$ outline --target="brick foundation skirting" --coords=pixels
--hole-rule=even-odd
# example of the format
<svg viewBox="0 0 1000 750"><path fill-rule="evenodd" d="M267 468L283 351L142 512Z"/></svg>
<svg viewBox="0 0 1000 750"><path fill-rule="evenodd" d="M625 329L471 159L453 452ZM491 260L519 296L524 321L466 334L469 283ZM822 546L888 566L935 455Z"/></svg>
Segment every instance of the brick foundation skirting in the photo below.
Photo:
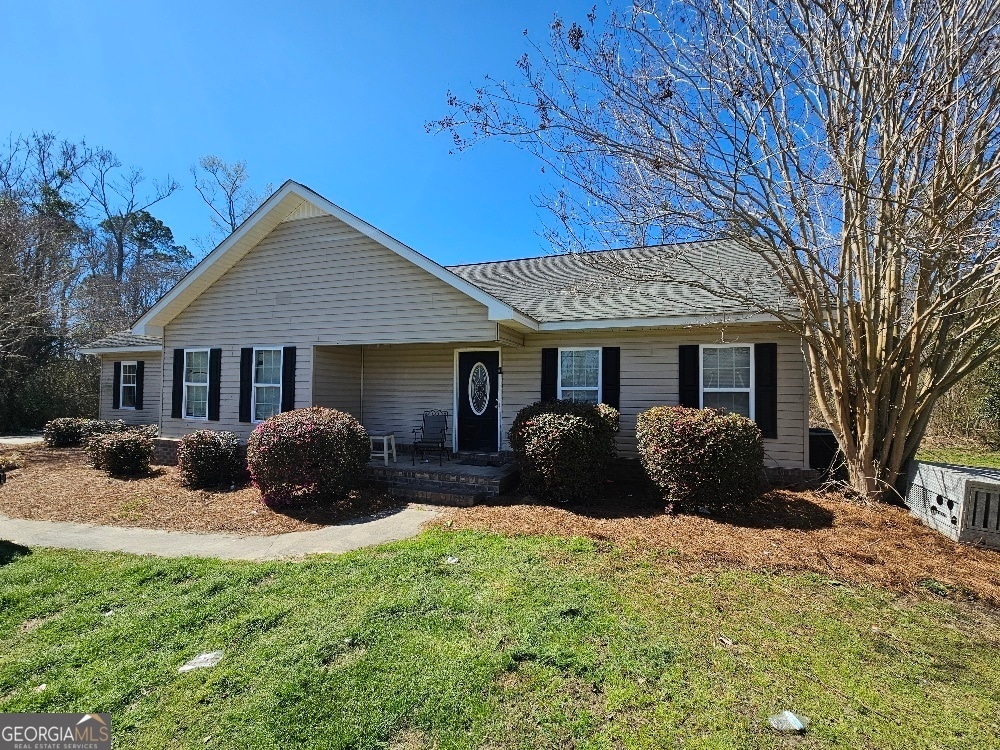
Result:
<svg viewBox="0 0 1000 750"><path fill-rule="evenodd" d="M153 463L157 465L177 465L177 451L179 440L168 438L156 438L153 442Z"/></svg>

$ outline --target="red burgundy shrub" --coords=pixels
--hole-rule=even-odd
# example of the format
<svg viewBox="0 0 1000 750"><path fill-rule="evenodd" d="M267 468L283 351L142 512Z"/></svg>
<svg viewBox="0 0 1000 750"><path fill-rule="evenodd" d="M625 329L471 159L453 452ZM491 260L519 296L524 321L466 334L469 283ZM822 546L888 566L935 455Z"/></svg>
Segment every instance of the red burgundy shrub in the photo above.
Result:
<svg viewBox="0 0 1000 750"><path fill-rule="evenodd" d="M87 441L87 451L95 468L101 469L113 476L140 476L148 473L152 459L153 447L152 436L154 431L147 429L132 430L93 435Z"/></svg>
<svg viewBox="0 0 1000 750"><path fill-rule="evenodd" d="M760 429L753 421L741 415L716 410L660 406L640 413L637 418L637 440L640 459L645 472L662 493L665 501L693 505L717 506L722 504L745 502L757 497L761 490L763 474L763 449Z"/></svg>
<svg viewBox="0 0 1000 750"><path fill-rule="evenodd" d="M536 402L520 410L509 433L509 440L524 488L539 497L560 501L590 499L602 485L616 455L615 434L618 429L619 416L617 410L603 404L597 406L566 401Z"/></svg>
<svg viewBox="0 0 1000 750"><path fill-rule="evenodd" d="M198 430L181 438L178 444L177 453L178 466L182 484L194 488L232 486L243 474L245 465L237 435L233 432L205 430Z"/></svg>
<svg viewBox="0 0 1000 750"><path fill-rule="evenodd" d="M360 482L370 455L369 437L361 424L350 414L322 407L312 407L278 414L259 424L250 436L247 448L247 462L251 478L269 505L284 505L301 502L318 503L340 499Z"/></svg>

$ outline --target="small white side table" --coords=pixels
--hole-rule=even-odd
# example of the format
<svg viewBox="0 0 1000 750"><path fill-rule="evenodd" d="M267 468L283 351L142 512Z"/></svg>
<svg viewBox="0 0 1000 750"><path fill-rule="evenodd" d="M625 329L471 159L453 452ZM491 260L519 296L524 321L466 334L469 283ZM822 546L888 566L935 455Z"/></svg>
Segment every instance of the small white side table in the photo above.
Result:
<svg viewBox="0 0 1000 750"><path fill-rule="evenodd" d="M397 463L397 456L394 432L381 435L370 435L371 454L371 458L382 457L386 466L388 466L390 453L392 457L393 463Z"/></svg>

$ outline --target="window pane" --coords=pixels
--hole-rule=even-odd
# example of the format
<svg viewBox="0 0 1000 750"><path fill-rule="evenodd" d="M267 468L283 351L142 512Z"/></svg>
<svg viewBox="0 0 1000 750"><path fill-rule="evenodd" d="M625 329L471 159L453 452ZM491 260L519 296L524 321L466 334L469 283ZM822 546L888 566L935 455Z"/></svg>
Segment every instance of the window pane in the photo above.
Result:
<svg viewBox="0 0 1000 750"><path fill-rule="evenodd" d="M135 386L122 385L121 394L121 408L135 408Z"/></svg>
<svg viewBox="0 0 1000 750"><path fill-rule="evenodd" d="M281 350L276 349L274 350L258 350L255 355L255 363L254 380L255 384L279 385L281 374Z"/></svg>
<svg viewBox="0 0 1000 750"><path fill-rule="evenodd" d="M750 383L751 353L749 347L739 347L731 350L733 352L734 366L734 387L741 387L750 388Z"/></svg>
<svg viewBox="0 0 1000 750"><path fill-rule="evenodd" d="M574 387L591 388L598 388L600 357L600 350L596 349L588 350L561 351L561 387L566 388Z"/></svg>
<svg viewBox="0 0 1000 750"><path fill-rule="evenodd" d="M255 387L255 418L258 422L280 412L280 388L275 386Z"/></svg>
<svg viewBox="0 0 1000 750"><path fill-rule="evenodd" d="M201 418L207 417L207 409L208 387L204 385L187 385L186 389L185 416Z"/></svg>
<svg viewBox="0 0 1000 750"><path fill-rule="evenodd" d="M703 349L703 384L705 388L750 388L750 346L738 346L738 347L708 348Z"/></svg>
<svg viewBox="0 0 1000 750"><path fill-rule="evenodd" d="M705 392L703 395L703 401L704 407L719 409L729 412L734 412L749 417L750 413L749 408L750 393L746 392Z"/></svg>
<svg viewBox="0 0 1000 750"><path fill-rule="evenodd" d="M208 362L209 356L207 351L197 351L195 352L186 352L185 359L185 381L193 383L208 383Z"/></svg>
<svg viewBox="0 0 1000 750"><path fill-rule="evenodd" d="M585 403L598 404L598 389L564 389L562 396L563 399L579 403Z"/></svg>
<svg viewBox="0 0 1000 750"><path fill-rule="evenodd" d="M122 364L121 369L121 382L123 386L131 385L135 385L136 381L136 364Z"/></svg>

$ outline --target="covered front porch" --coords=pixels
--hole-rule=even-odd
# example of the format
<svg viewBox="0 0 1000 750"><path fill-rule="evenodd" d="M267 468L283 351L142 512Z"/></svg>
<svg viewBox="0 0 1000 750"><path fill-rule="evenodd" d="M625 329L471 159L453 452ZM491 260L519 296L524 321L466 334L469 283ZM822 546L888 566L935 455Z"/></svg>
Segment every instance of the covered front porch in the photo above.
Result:
<svg viewBox="0 0 1000 750"><path fill-rule="evenodd" d="M504 406L503 359L508 349L499 343L456 343L314 346L313 351L312 404L345 411L356 417L371 435L394 434L399 449L412 444L415 429L422 428L424 412L443 412L447 419L447 447L453 452L497 453L507 449L503 420Z"/></svg>
<svg viewBox="0 0 1000 750"><path fill-rule="evenodd" d="M372 459L368 474L401 499L452 505L469 505L508 490L515 480L512 465L503 458L508 448L503 421L503 382L502 365L505 349L499 342L459 342L451 343L313 346L312 404L345 411L355 416L372 436L394 435L398 458L386 464L381 456ZM414 460L411 452L416 430L422 429L425 411L444 415L447 423L446 441L447 457L431 452Z"/></svg>

